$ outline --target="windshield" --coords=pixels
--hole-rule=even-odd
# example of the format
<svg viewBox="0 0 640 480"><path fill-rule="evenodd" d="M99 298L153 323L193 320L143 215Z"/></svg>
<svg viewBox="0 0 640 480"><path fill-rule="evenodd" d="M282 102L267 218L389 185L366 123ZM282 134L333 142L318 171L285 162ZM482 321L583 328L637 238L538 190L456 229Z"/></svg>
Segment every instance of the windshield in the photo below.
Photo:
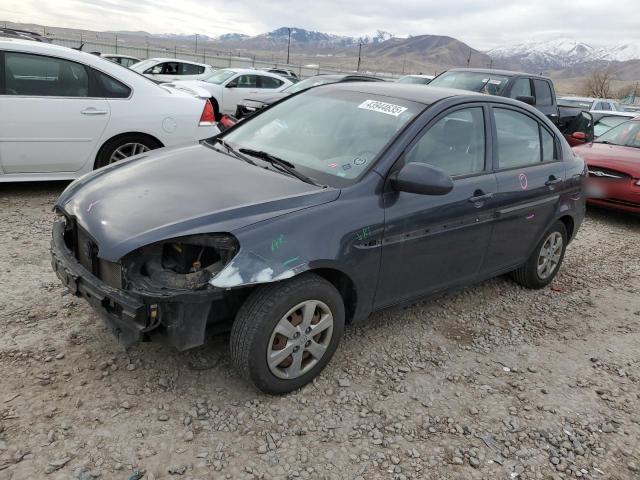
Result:
<svg viewBox="0 0 640 480"><path fill-rule="evenodd" d="M631 147L640 148L640 121L628 121L611 129L603 134L594 141L597 143L605 143Z"/></svg>
<svg viewBox="0 0 640 480"><path fill-rule="evenodd" d="M336 78L330 77L316 76L304 80L290 86L282 91L287 93L292 94L305 90L313 87L337 82Z"/></svg>
<svg viewBox="0 0 640 480"><path fill-rule="evenodd" d="M594 127L594 136L599 137L610 129L623 123L629 121L629 117L611 116L603 117L595 122Z"/></svg>
<svg viewBox="0 0 640 480"><path fill-rule="evenodd" d="M320 183L338 187L351 184L371 167L375 158L406 124L426 106L405 100L357 92L314 89L291 98L240 124L223 138L236 149L250 149L269 153L293 164L297 170Z"/></svg>
<svg viewBox="0 0 640 480"><path fill-rule="evenodd" d="M157 63L155 60L151 60L147 59L149 60L143 60L132 65L129 68L135 71L140 72L141 72L154 65Z"/></svg>
<svg viewBox="0 0 640 480"><path fill-rule="evenodd" d="M431 81L429 85L433 86L460 89L494 95L500 95L509 81L509 77L500 75L495 75L485 72L451 71L442 74Z"/></svg>
<svg viewBox="0 0 640 480"><path fill-rule="evenodd" d="M576 108L585 109L590 110L594 101L573 99L559 98L558 101L558 105L560 106Z"/></svg>
<svg viewBox="0 0 640 480"><path fill-rule="evenodd" d="M425 85L430 83L431 81L432 80L426 77L410 76L406 76L399 79L397 83L412 84L423 84Z"/></svg>
<svg viewBox="0 0 640 480"><path fill-rule="evenodd" d="M209 77L203 80L206 82L219 85L223 83L230 78L236 74L236 72L231 70L219 70Z"/></svg>

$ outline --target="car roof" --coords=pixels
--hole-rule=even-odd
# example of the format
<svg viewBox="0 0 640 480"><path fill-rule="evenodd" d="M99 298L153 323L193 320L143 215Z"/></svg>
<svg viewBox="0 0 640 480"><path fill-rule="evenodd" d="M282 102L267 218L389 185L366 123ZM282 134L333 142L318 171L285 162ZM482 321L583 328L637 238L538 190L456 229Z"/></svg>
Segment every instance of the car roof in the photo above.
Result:
<svg viewBox="0 0 640 480"><path fill-rule="evenodd" d="M637 112L614 111L612 110L593 110L588 113L595 114L603 114L603 116L613 116L626 117L633 118L638 116Z"/></svg>
<svg viewBox="0 0 640 480"><path fill-rule="evenodd" d="M341 82L323 86L322 89L335 89L346 90L376 95L393 97L429 105L443 99L456 96L462 96L481 101L487 101L489 98L500 101L509 100L502 97L497 97L461 90L448 88L434 87L427 85L406 84L394 82ZM520 104L521 102L512 101L516 104Z"/></svg>
<svg viewBox="0 0 640 480"><path fill-rule="evenodd" d="M192 64L201 66L210 67L210 65L198 62L176 58L171 58L156 57L152 58L146 59L146 61L165 62L174 62Z"/></svg>
<svg viewBox="0 0 640 480"><path fill-rule="evenodd" d="M589 97L569 96L561 96L557 98L559 99L589 102L600 101L605 100L607 99Z"/></svg>
<svg viewBox="0 0 640 480"><path fill-rule="evenodd" d="M133 56L120 54L102 53L101 56L107 58L125 58L139 60L138 58Z"/></svg>
<svg viewBox="0 0 640 480"><path fill-rule="evenodd" d="M471 68L455 68L447 70L447 72L453 71L462 72L484 73L505 76L509 77L518 76L525 76L533 78L546 79L550 78L542 75L541 75L515 71L493 69Z"/></svg>

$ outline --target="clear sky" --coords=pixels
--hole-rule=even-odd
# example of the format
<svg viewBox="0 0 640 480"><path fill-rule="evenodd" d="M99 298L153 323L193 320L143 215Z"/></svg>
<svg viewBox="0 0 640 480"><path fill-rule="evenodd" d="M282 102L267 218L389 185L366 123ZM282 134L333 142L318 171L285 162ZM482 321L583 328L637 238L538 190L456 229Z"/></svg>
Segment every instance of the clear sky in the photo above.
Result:
<svg viewBox="0 0 640 480"><path fill-rule="evenodd" d="M290 26L343 35L359 36L383 30L399 36L426 34L452 35L476 48L483 49L535 40L567 37L595 45L608 45L640 42L640 0L438 0L352 0L348 1L330 0L42 0L0 0L0 20L94 30L142 30L152 33L206 34L212 36L233 32L255 35L283 26Z"/></svg>

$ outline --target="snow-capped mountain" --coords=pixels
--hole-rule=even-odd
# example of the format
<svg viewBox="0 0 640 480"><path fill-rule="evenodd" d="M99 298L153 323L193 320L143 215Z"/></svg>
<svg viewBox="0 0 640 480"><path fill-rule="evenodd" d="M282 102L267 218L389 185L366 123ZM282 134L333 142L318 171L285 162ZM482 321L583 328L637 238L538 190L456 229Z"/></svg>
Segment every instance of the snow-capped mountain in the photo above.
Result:
<svg viewBox="0 0 640 480"><path fill-rule="evenodd" d="M640 59L640 45L632 44L621 45L612 47L596 47L586 43L566 38L559 38L547 41L531 42L496 48L485 52L500 64L519 64L530 70L542 70L564 68L587 62L600 61L625 61L635 59Z"/></svg>
<svg viewBox="0 0 640 480"><path fill-rule="evenodd" d="M235 47L258 48L269 48L284 44L288 42L289 34L289 29L291 32L291 42L298 48L314 48L329 49L350 47L358 45L359 43L376 45L395 37L391 33L379 30L373 34L358 37L344 36L315 31L294 27L281 27L272 31L251 37L239 34L229 34L220 36L215 40L225 43L233 43Z"/></svg>

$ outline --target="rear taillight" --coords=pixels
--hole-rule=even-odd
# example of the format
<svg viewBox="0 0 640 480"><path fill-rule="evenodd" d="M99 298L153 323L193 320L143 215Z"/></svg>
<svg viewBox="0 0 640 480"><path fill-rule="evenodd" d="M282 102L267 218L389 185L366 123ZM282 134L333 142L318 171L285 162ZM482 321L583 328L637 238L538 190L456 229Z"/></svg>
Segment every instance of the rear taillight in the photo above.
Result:
<svg viewBox="0 0 640 480"><path fill-rule="evenodd" d="M200 119L199 126L210 126L215 124L215 115L214 108L210 100L207 99Z"/></svg>
<svg viewBox="0 0 640 480"><path fill-rule="evenodd" d="M237 119L233 118L228 115L224 115L221 117L220 124L226 129L227 129L233 126L237 123Z"/></svg>

